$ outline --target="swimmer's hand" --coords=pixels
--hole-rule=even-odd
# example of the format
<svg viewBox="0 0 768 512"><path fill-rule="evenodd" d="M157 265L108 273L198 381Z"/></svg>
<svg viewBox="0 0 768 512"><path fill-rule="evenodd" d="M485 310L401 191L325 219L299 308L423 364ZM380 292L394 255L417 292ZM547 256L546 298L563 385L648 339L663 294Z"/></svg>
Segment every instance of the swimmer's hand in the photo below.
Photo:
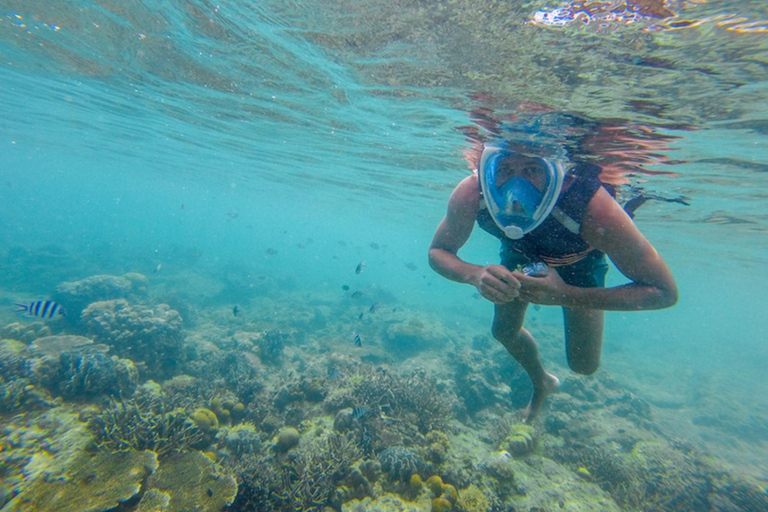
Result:
<svg viewBox="0 0 768 512"><path fill-rule="evenodd" d="M485 298L496 304L504 304L510 302L518 297L520 287L520 283L513 273L505 267L501 265L489 265L481 268L473 282L479 293Z"/></svg>
<svg viewBox="0 0 768 512"><path fill-rule="evenodd" d="M565 305L566 301L568 286L554 269L550 269L546 276L542 277L538 277L528 276L519 272L513 273L520 286L518 293L520 300L536 304L545 305Z"/></svg>

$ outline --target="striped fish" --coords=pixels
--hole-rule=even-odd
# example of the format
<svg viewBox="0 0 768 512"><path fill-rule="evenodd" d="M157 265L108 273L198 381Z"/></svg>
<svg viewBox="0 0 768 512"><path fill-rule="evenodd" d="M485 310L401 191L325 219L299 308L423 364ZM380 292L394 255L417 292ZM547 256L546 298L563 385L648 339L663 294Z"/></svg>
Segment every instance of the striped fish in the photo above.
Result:
<svg viewBox="0 0 768 512"><path fill-rule="evenodd" d="M47 301L34 301L28 304L16 303L17 312L24 313L28 316L43 318L53 318L58 315L64 316L65 314L64 308L55 302L46 300Z"/></svg>
<svg viewBox="0 0 768 512"><path fill-rule="evenodd" d="M360 347L362 346L362 341L361 337L359 333L355 332L353 335L353 341L355 345L355 346Z"/></svg>

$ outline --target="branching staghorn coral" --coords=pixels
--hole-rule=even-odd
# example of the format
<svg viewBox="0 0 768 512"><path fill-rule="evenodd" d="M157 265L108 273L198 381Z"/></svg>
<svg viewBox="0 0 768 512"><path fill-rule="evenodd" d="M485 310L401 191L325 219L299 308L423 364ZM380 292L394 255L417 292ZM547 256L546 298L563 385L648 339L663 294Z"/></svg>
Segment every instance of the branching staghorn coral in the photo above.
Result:
<svg viewBox="0 0 768 512"><path fill-rule="evenodd" d="M333 432L320 438L297 453L285 467L284 476L284 498L293 505L295 510L309 510L327 505L334 495L336 488L348 473L351 467L362 455L361 451L353 440L346 436Z"/></svg>
<svg viewBox="0 0 768 512"><path fill-rule="evenodd" d="M334 499L337 488L350 473L351 468L362 455L354 440L342 434L332 432L322 435L313 441L291 451L287 459L278 458L271 456L244 456L234 461L239 483L239 495L229 510L238 511L254 510L273 511L308 511L321 510Z"/></svg>
<svg viewBox="0 0 768 512"><path fill-rule="evenodd" d="M389 417L411 422L417 426L420 432L424 433L439 427L444 420L451 408L449 397L437 389L435 383L429 379L424 371L418 371L405 378L379 367L376 372L367 376L354 385L353 394L358 404L383 413Z"/></svg>
<svg viewBox="0 0 768 512"><path fill-rule="evenodd" d="M120 451L129 450L152 450L160 456L176 451L183 451L191 448L203 439L204 435L188 417L187 413L182 409L166 410L165 402L161 400L151 405L146 401L124 400L117 401L111 397L109 406L102 410L89 420L89 430L94 434L97 447L102 450Z"/></svg>

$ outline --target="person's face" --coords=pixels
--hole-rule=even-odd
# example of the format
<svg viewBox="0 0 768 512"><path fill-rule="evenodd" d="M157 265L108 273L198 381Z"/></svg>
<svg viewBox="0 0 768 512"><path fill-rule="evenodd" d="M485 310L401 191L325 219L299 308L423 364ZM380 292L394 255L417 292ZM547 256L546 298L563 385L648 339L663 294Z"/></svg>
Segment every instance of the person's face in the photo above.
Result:
<svg viewBox="0 0 768 512"><path fill-rule="evenodd" d="M517 177L522 178L530 182L539 192L543 191L547 183L547 174L541 163L536 159L519 155L514 155L506 158L499 163L496 178L496 186L500 188L510 179Z"/></svg>

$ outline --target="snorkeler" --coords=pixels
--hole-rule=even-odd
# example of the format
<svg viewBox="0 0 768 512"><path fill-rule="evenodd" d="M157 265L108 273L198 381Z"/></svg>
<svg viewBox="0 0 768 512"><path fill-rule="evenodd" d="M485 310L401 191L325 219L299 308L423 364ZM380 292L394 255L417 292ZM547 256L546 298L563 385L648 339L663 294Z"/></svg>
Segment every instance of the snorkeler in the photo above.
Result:
<svg viewBox="0 0 768 512"><path fill-rule="evenodd" d="M492 334L522 366L533 381L533 393L523 419L529 423L538 413L546 397L559 387L559 379L544 369L533 336L522 326L528 303L563 306L567 361L573 372L588 375L597 371L601 353L604 310L624 311L661 309L674 305L679 297L675 281L666 263L600 181L593 164L568 162L562 154L526 143L505 142L495 146L486 143L476 172L459 183L450 197L446 214L435 232L429 251L429 263L435 271L450 280L474 285L481 295L495 304ZM467 241L476 222L484 230L501 240L501 264L481 266L466 262L458 257L458 251ZM605 288L605 277L608 267L606 254L629 282L623 285Z"/></svg>

